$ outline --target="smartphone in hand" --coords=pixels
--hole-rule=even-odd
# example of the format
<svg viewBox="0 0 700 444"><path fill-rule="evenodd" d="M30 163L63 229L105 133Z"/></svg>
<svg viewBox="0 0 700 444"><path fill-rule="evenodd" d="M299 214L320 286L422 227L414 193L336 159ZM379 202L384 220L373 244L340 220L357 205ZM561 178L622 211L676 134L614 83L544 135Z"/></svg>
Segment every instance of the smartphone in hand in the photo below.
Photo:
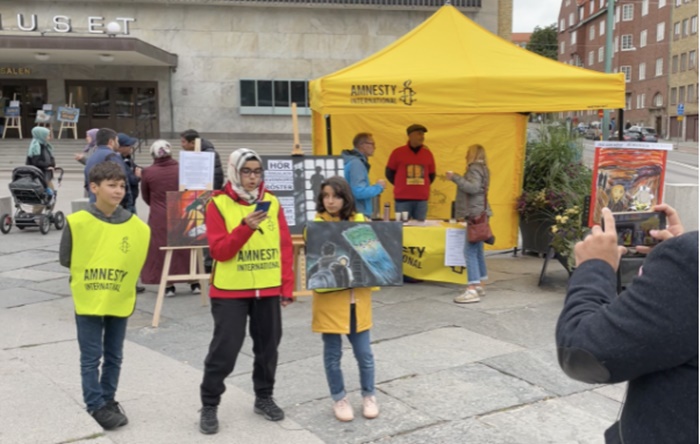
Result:
<svg viewBox="0 0 700 444"><path fill-rule="evenodd" d="M613 213L618 237L618 245L627 247L646 246L654 246L660 242L649 234L650 230L662 230L666 228L666 214L663 212L620 212L618 213Z"/></svg>
<svg viewBox="0 0 700 444"><path fill-rule="evenodd" d="M270 201L258 201L256 204L254 212L255 211L259 211L268 212L270 207L271 203Z"/></svg>

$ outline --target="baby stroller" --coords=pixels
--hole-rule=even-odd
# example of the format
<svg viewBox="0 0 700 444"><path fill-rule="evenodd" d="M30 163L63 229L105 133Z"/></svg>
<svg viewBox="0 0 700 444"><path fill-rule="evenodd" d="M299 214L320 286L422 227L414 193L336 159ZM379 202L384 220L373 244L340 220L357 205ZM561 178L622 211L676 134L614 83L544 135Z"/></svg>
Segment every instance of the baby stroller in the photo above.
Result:
<svg viewBox="0 0 700 444"><path fill-rule="evenodd" d="M9 186L16 210L14 216L14 224L21 230L27 227L39 227L41 234L47 234L52 223L58 231L65 226L65 216L61 211L53 212L57 196L57 190L47 191L48 185L43 173L40 169L34 166L19 166L14 169L12 175L12 181ZM13 217L9 214L2 214L0 218L0 232L8 234L13 224ZM61 182L64 171L60 168L55 168L53 173L57 175L57 189Z"/></svg>

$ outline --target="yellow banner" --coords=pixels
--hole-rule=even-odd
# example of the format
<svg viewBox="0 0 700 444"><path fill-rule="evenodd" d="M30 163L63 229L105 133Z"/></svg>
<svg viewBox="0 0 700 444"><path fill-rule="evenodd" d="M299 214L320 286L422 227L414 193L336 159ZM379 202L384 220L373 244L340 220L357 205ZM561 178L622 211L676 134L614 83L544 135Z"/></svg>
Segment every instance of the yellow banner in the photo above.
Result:
<svg viewBox="0 0 700 444"><path fill-rule="evenodd" d="M462 225L444 223L440 226L430 227L415 227L405 226L403 230L403 272L406 276L417 279L466 285L467 279L466 267L445 267L445 245L447 228L454 228L465 229Z"/></svg>

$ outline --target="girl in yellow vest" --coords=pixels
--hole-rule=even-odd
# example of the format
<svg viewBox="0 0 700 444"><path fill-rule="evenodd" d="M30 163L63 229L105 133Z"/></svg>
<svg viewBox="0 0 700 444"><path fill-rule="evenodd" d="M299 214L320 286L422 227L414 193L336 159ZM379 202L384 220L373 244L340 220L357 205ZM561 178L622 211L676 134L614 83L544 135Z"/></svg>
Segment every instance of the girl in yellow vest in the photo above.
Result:
<svg viewBox="0 0 700 444"><path fill-rule="evenodd" d="M351 343L355 357L358 363L363 401L363 416L369 419L375 418L380 414L375 395L374 359L370 343L370 330L372 323L371 288L351 288L345 289L318 290L313 292L312 323L312 330L317 333L322 333L324 348L324 363L327 380L334 403L334 414L339 421L351 421L354 417L353 409L347 399L341 367L342 347L342 335L346 335ZM349 184L342 177L336 176L325 180L321 185L321 190L317 198L317 208L316 221L366 221L365 216L357 212Z"/></svg>
<svg viewBox="0 0 700 444"><path fill-rule="evenodd" d="M217 409L225 388L224 379L232 373L246 334L246 322L250 319L250 331L254 352L253 379L255 395L254 411L272 422L284 419L284 413L272 398L282 330L280 305L285 306L291 302L294 284L292 240L284 215L277 198L265 189L263 178L263 163L257 153L248 149L239 149L232 153L228 162L228 181L222 190L214 192L206 211L207 238L213 263L209 293L214 324L213 336L205 362L204 374L200 389L202 408L200 418L200 431L205 434L216 434L219 428ZM266 211L255 209L261 201L270 206Z"/></svg>

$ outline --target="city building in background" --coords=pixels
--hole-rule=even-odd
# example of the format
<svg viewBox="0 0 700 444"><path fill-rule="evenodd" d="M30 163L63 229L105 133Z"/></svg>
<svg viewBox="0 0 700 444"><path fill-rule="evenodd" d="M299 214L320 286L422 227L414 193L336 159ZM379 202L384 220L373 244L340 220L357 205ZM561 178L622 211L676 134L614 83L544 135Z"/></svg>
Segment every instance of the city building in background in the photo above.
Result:
<svg viewBox="0 0 700 444"><path fill-rule="evenodd" d="M667 112L669 119L669 138L677 140L687 140L698 141L698 19L698 0L688 1L672 0L674 4L671 17L670 44L670 52L671 56L669 80L669 98Z"/></svg>
<svg viewBox="0 0 700 444"><path fill-rule="evenodd" d="M688 97L688 85L693 85L695 124L697 129L697 26L698 0L621 0L615 2L612 68L613 72L623 72L627 83L624 119L632 124L653 127L663 137L670 137L678 124L675 105L670 102L677 101L680 88L684 86L684 97ZM584 68L603 72L605 68L605 53L607 0L562 0L558 25L559 61ZM597 110L571 112L569 117L575 116L581 121L590 123L599 119ZM680 70L680 59L685 52L686 66L684 72L688 72L688 60L692 51L696 73L683 76ZM675 35L676 22L683 23L687 18L689 39ZM697 140L697 130L692 133L692 127L690 132L683 130L691 140ZM677 56L676 72L673 67L673 55ZM676 98L673 97L673 82L676 89ZM691 24L694 19L696 24L694 32Z"/></svg>
<svg viewBox="0 0 700 444"><path fill-rule="evenodd" d="M525 49L530 40L532 33L519 33L513 32L511 36L511 41L516 45L520 47Z"/></svg>
<svg viewBox="0 0 700 444"><path fill-rule="evenodd" d="M291 102L299 106L300 133L310 133L308 81L342 69L380 50L415 28L445 3L441 0L319 0L304 2L292 0L137 0L119 3L106 0L74 1L32 0L0 3L0 125L3 110L15 96L21 103L21 119L27 136L38 113L47 103L55 110L71 101L81 111L77 129L81 137L88 128L107 127L143 137L171 136L187 128L194 128L211 137L232 134L291 134ZM488 31L510 41L512 29L512 0L452 0L451 4ZM409 63L421 64L427 55L418 53Z"/></svg>

